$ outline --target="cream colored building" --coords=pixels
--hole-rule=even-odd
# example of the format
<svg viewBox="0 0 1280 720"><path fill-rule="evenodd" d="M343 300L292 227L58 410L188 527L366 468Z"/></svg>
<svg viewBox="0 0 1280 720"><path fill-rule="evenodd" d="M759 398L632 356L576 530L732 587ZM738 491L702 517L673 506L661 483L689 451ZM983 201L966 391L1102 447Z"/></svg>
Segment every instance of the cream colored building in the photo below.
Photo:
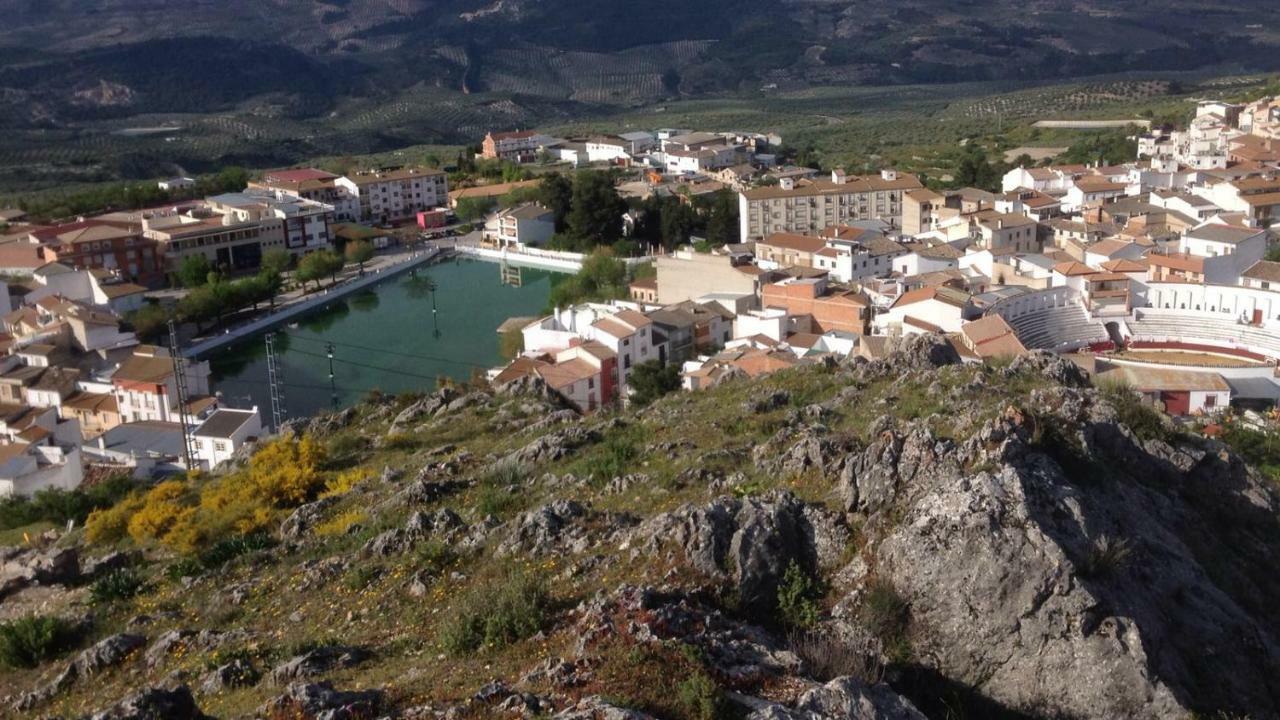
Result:
<svg viewBox="0 0 1280 720"><path fill-rule="evenodd" d="M883 219L901 228L903 205L903 194L923 187L916 176L885 169L879 176L848 176L838 170L833 172L830 179L793 181L785 178L778 186L758 188L739 194L741 242L757 240L775 233L809 234L834 226L860 220Z"/></svg>

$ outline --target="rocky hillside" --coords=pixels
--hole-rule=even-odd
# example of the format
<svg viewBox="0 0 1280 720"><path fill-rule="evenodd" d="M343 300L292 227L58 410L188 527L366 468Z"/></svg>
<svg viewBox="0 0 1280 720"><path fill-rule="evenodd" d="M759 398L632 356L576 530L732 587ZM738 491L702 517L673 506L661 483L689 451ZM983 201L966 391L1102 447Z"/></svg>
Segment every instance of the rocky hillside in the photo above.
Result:
<svg viewBox="0 0 1280 720"><path fill-rule="evenodd" d="M2 552L0 616L10 628L39 616L63 642L28 642L33 668L5 670L0 691L7 712L22 717L512 718L1105 718L1280 717L1280 510L1275 489L1219 443L1184 435L1117 389L1097 390L1073 364L1045 355L987 368L961 365L948 344L925 336L910 341L886 362L830 364L666 398L641 411L583 419L558 406L536 387L476 391L448 388L425 397L385 398L296 427L295 454L293 482L314 462L328 489L257 509L218 531L178 532L191 518L179 497L136 496L110 512L130 514L127 535L105 540L103 515L90 522L96 545L77 533ZM202 495L194 515L227 511L230 485L260 481L268 463L256 457L244 471L192 481Z"/></svg>

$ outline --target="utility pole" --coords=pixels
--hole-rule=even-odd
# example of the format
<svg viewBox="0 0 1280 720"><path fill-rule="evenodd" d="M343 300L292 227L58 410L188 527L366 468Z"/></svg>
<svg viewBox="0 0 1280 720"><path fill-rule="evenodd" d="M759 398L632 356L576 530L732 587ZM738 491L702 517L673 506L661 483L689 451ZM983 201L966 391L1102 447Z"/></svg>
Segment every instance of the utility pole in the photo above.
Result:
<svg viewBox="0 0 1280 720"><path fill-rule="evenodd" d="M338 410L339 400L336 385L334 366L335 346L331 341L326 344L326 352L328 360L329 379L331 388L331 401L334 409Z"/></svg>
<svg viewBox="0 0 1280 720"><path fill-rule="evenodd" d="M185 466L188 471L194 470L192 446L193 442L186 412L189 402L185 364L178 341L175 319L169 318L168 327L170 338L170 353L172 362L176 393L178 419L181 432Z"/></svg>
<svg viewBox="0 0 1280 720"><path fill-rule="evenodd" d="M267 333L265 338L268 368L268 375L273 423L275 431L279 433L287 417L284 392L283 388L284 378L283 368L275 351L275 332Z"/></svg>
<svg viewBox="0 0 1280 720"><path fill-rule="evenodd" d="M438 310L436 302L436 293L438 286L434 279L428 278L427 287L431 294L433 318L433 336L438 339L441 334L438 325Z"/></svg>

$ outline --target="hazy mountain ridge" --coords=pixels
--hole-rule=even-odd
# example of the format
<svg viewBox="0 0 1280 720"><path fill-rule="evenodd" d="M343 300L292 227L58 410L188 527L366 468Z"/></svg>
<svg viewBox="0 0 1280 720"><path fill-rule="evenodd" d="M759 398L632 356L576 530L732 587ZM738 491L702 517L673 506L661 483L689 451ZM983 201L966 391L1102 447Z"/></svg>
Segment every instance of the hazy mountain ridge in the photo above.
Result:
<svg viewBox="0 0 1280 720"><path fill-rule="evenodd" d="M1264 29L1280 23L1280 7L1255 0L1212 10L1181 0L1142 3L1039 1L942 4L931 0L916 0L892 6L843 0L767 0L647 3L516 0L330 0L326 2L201 2L176 4L149 0L22 2L0 2L8 23L0 31L0 87L29 93L38 110L27 114L28 122L75 121L102 108L74 100L76 94L104 82L130 89L134 101L114 104L110 112L211 111L267 93L287 92L298 115L323 113L335 96L385 98L417 83L463 92L492 91L595 103L635 105L673 96L772 87L1057 78L1131 70L1184 70L1227 63L1262 70L1277 67L1276 41Z"/></svg>

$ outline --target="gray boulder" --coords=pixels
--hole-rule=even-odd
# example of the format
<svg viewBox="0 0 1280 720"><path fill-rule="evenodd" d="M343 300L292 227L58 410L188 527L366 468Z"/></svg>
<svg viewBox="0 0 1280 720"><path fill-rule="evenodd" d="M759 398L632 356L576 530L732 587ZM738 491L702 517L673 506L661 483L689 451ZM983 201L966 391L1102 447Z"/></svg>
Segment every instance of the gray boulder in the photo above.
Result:
<svg viewBox="0 0 1280 720"><path fill-rule="evenodd" d="M92 715L90 720L204 720L208 717L200 711L189 688L184 685L173 689L148 688L123 700L111 708Z"/></svg>
<svg viewBox="0 0 1280 720"><path fill-rule="evenodd" d="M294 718L301 720L365 720L375 717L382 703L382 693L376 690L356 691L342 691L335 689L330 682L322 681L317 683L296 682L289 685L284 693L270 700L259 709L259 714L267 717Z"/></svg>
<svg viewBox="0 0 1280 720"><path fill-rule="evenodd" d="M798 700L794 706L790 708L771 703L764 707L755 709L747 715L747 720L925 720L925 716L908 701L885 684L867 685L851 677L837 678L823 686L806 691Z"/></svg>
<svg viewBox="0 0 1280 720"><path fill-rule="evenodd" d="M324 646L295 657L272 669L271 678L275 684L284 684L336 670L355 666L369 658L371 654L357 646Z"/></svg>
<svg viewBox="0 0 1280 720"><path fill-rule="evenodd" d="M88 678L105 669L123 662L147 642L144 636L130 634L117 634L106 638L80 653L72 663L79 677Z"/></svg>
<svg viewBox="0 0 1280 720"><path fill-rule="evenodd" d="M323 520L326 512L337 502L338 498L334 497L327 497L299 506L281 523L280 534L283 539L290 540L299 540L309 534L312 528Z"/></svg>
<svg viewBox="0 0 1280 720"><path fill-rule="evenodd" d="M771 615L776 608L778 584L792 562L810 572L833 565L841 555L849 537L848 531L836 517L817 508L808 508L788 491L759 498L743 499L721 497L702 507L686 506L646 521L632 534L633 546L642 551L654 551L668 541L679 549L688 563L702 574L733 581L743 610L763 616Z"/></svg>

